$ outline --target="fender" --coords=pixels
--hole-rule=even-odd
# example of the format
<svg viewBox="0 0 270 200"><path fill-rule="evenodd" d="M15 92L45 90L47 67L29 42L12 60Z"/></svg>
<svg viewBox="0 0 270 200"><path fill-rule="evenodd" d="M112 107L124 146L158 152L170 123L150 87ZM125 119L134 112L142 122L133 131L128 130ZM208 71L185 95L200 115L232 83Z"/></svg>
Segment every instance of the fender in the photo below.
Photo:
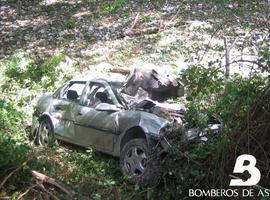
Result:
<svg viewBox="0 0 270 200"><path fill-rule="evenodd" d="M51 115L49 114L51 113L45 112L43 113L42 114L42 115L38 117L37 122L38 120L38 124L41 120L45 119L49 120L49 121L51 124L53 128L53 132L54 131L56 124L60 121Z"/></svg>
<svg viewBox="0 0 270 200"><path fill-rule="evenodd" d="M124 138L129 131L133 129L141 129L140 135L143 131L143 136L141 135L138 137L145 137L147 141L148 144L154 140L158 140L159 139L161 135L160 134L163 128L165 128L171 126L171 123L165 119L159 117L150 113L143 112L129 111L128 118L127 118L125 113L125 116L120 123L121 125L125 124L125 129L123 130L124 129L121 130L122 127L118 127L121 129L119 129L120 133L116 141L114 146L118 148L114 149L114 155L119 157L120 153L121 149L120 150L121 143ZM121 121L121 115L120 117L119 121L120 119Z"/></svg>

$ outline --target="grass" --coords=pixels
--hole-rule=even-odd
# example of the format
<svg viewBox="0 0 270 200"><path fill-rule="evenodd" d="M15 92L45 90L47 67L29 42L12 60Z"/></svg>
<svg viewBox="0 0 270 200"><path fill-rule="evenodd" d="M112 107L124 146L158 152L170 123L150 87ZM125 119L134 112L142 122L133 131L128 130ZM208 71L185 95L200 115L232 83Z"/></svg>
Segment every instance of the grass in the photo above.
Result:
<svg viewBox="0 0 270 200"><path fill-rule="evenodd" d="M175 12L161 10L165 7L166 1L144 1L140 4L136 2L132 5L126 0L100 1L84 1L80 4L74 6L68 3L38 6L39 11L35 14L35 6L27 6L27 14L21 14L23 19L28 17L36 23L36 16L45 17L43 22L55 27L53 39L46 38L34 41L22 43L22 48L16 45L17 40L35 26L39 31L39 26L30 24L13 29L7 26L16 40L14 49L11 41L6 44L11 50L12 54L18 51L24 53L11 55L5 53L5 59L0 60L0 87L2 94L0 106L0 182L18 166L24 166L16 174L12 176L0 190L0 196L13 196L14 200L36 182L31 175L31 170L36 170L56 179L70 186L76 191L78 200L86 197L90 199L182 199L187 196L186 189L198 184L199 188L211 183L206 174L218 173L219 161L224 162L224 157L210 157L217 152L222 152L227 139L215 140L208 146L204 145L192 146L182 143L179 134L175 144L179 145L169 161L159 185L152 187L140 187L129 184L120 172L118 159L96 152L90 149L83 149L62 143L51 149L34 146L29 138L29 126L33 107L37 96L43 92L51 92L72 76L89 69L89 65L105 61L120 65L128 66L133 59L153 62L162 66L169 65L178 59L182 59L189 64L189 69L181 74L181 80L185 81L185 85L188 98L195 102L183 100L190 108L189 117L201 126L205 126L206 116L197 112L212 105L210 112L218 111L220 116L228 121L233 118L234 123L243 123L239 119L244 113L248 107L242 104L247 104L252 101L246 98L247 90L250 86L246 80L239 80L230 82L228 91L230 95L222 96L223 86L223 73L222 68L224 57L224 47L222 38L224 35L233 38L238 37L237 31L251 31L258 17L257 13L262 7L262 1L250 1L246 5L228 6L236 2L229 0L214 0L174 2L167 1L168 5L181 10L174 20L187 21L197 20L203 21L212 26L190 28L191 24L169 27L154 35L144 35L136 37L109 39L98 38L94 33L86 31L88 25L99 26L108 26L107 22L116 27L116 31L111 33L113 37L131 26L136 13L140 12L141 19L137 28L143 28L153 22L167 22L175 16ZM84 9L97 14L75 19L74 14ZM212 34L213 38L202 62L197 62ZM79 51L93 49L99 52L90 56L77 56ZM74 28L79 30L84 36L81 42L75 41ZM52 187L45 187L62 199L68 198ZM76 63L65 67L58 65L64 63L69 56ZM171 38L176 39L170 43L160 46L160 40ZM265 59L265 64L269 54L266 48L261 57ZM64 40L58 40L58 36L61 31L65 31ZM258 93L257 89L264 84L257 83L252 91ZM179 73L181 66L174 67L175 73ZM223 25L220 31L213 34L219 25ZM216 93L220 100L218 104L213 101L216 97ZM37 33L33 31L28 34L34 38ZM31 199L33 194L29 193L27 198ZM202 168L197 162L205 164ZM216 181L222 180L221 174ZM243 43L244 48L251 48ZM57 52L65 52L65 54L52 53ZM132 14L126 11L132 9ZM241 112L237 112L242 105ZM212 166L209 160L213 160Z"/></svg>

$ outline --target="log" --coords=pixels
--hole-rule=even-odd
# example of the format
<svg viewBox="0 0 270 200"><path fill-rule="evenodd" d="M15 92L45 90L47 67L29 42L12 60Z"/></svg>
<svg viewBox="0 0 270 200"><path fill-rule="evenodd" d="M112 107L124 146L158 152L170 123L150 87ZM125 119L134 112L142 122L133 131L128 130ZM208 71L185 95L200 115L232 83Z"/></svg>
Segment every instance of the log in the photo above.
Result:
<svg viewBox="0 0 270 200"><path fill-rule="evenodd" d="M74 191L70 188L66 186L62 183L58 181L53 178L47 176L43 174L33 170L32 173L33 177L42 182L44 182L50 184L58 188L62 191L66 193L68 196L73 197L75 195L75 191Z"/></svg>
<svg viewBox="0 0 270 200"><path fill-rule="evenodd" d="M130 69L129 68L121 67L112 67L109 71L113 73L117 73L124 74L125 75L130 73Z"/></svg>

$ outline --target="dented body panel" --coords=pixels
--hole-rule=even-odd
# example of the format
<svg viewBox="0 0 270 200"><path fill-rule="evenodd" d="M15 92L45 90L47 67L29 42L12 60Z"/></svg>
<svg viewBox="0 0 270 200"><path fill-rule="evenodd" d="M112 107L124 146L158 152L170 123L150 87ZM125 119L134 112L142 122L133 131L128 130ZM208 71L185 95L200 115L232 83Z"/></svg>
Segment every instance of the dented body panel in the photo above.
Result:
<svg viewBox="0 0 270 200"><path fill-rule="evenodd" d="M125 101L112 85L113 84L103 79L88 80L86 79L79 80L72 80L57 90L54 94L42 96L38 101L33 118L33 133L37 130L40 120L48 120L52 124L54 132L56 138L78 145L85 147L90 147L103 152L116 156L120 156L121 147L121 143L126 134L133 128L138 127L144 132L145 138L149 141L163 144L165 150L170 146L164 136L165 129L172 125L169 121L154 114L129 108ZM72 96L75 92L79 95Z"/></svg>

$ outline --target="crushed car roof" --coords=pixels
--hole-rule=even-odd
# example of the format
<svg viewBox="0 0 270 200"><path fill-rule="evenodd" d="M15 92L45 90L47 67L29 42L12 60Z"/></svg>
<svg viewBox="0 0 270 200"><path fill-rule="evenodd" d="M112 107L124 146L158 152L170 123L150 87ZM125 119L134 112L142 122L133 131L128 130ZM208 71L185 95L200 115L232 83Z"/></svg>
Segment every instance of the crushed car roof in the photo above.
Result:
<svg viewBox="0 0 270 200"><path fill-rule="evenodd" d="M102 76L96 75L90 74L92 75L86 74L88 75L78 76L70 80L73 81L83 81L87 82L88 81L105 84L108 83L109 83L113 86L118 88L122 86L126 81L126 79L122 77L108 76Z"/></svg>

